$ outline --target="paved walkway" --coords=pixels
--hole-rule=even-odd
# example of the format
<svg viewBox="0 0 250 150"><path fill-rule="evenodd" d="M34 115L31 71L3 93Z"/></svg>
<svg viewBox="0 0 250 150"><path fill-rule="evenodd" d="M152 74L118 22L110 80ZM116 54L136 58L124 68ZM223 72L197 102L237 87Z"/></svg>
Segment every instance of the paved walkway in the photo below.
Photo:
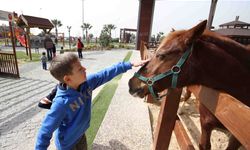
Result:
<svg viewBox="0 0 250 150"><path fill-rule="evenodd" d="M148 108L147 104L143 102L143 99L133 97L129 93L128 83L129 79L133 76L134 72L138 70L138 68L134 68L130 70L123 74L111 103L108 109L104 119L99 129L94 141L93 146L93 150L152 150L152 134ZM133 56L132 54L131 60L137 60L140 58L139 51L133 51Z"/></svg>
<svg viewBox="0 0 250 150"><path fill-rule="evenodd" d="M47 110L38 108L37 106L39 99L43 97L55 86L57 82L50 76L49 72L41 69L41 65L38 61L37 63L32 63L24 64L20 66L20 79L16 79L4 78L0 77L0 124L0 150L30 150L34 149L34 144L36 139L36 135L39 128L42 120ZM102 51L84 52L81 62L87 69L87 73L92 73L102 69L103 68L111 65L116 62L121 61L127 55L128 50L114 50L110 51ZM51 144L49 150L55 150L54 145L55 144ZM93 94L94 97L101 88L99 88Z"/></svg>

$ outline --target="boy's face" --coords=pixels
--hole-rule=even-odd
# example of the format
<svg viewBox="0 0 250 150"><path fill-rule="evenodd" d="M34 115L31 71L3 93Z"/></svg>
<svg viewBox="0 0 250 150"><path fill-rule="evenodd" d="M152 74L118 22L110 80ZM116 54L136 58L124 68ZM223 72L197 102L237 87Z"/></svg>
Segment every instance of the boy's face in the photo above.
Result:
<svg viewBox="0 0 250 150"><path fill-rule="evenodd" d="M79 60L73 64L72 65L73 68L72 73L71 75L66 75L64 78L66 84L75 89L77 89L81 83L85 82L86 80L86 68L82 66Z"/></svg>

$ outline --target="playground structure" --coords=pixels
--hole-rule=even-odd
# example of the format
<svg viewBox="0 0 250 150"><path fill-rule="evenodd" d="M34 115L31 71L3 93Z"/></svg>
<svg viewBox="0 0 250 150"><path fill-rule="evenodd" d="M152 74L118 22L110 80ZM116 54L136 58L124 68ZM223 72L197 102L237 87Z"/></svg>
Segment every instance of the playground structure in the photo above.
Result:
<svg viewBox="0 0 250 150"><path fill-rule="evenodd" d="M27 42L25 38L25 32L22 28L16 27L14 30L15 36L18 41L19 41L20 45L22 45L24 47L28 47Z"/></svg>
<svg viewBox="0 0 250 150"><path fill-rule="evenodd" d="M16 25L13 29L14 33L13 36L14 34L14 40L16 40L15 42L16 46L20 46L19 45L26 48L26 47L29 48L29 45L26 45L27 41L26 43L25 31L21 28L17 26ZM31 48L39 48L43 46L42 44L44 37L34 35L30 35L30 38ZM2 39L4 39L5 46L9 45L9 40L10 42L11 37L9 29L10 28L6 26L2 26L0 33Z"/></svg>
<svg viewBox="0 0 250 150"><path fill-rule="evenodd" d="M18 78L20 77L19 72L17 61L15 45L12 26L12 22L13 16L16 17L15 13L11 14L12 13L5 13L5 16L8 15L9 27L12 45L13 49L13 53L0 52L0 75L4 75L11 76Z"/></svg>
<svg viewBox="0 0 250 150"><path fill-rule="evenodd" d="M26 51L27 55L28 53L27 47L29 50L29 54L31 61L32 59L31 51L30 34L30 28L38 28L43 30L45 34L47 34L51 31L54 26L48 19L31 16L25 15L20 15L16 22L17 26L18 26L24 29L26 34L24 37L25 45L27 45L26 47Z"/></svg>
<svg viewBox="0 0 250 150"><path fill-rule="evenodd" d="M9 33L12 43L13 53L9 53L3 52L0 53L1 67L0 74L13 76L14 77L18 77L19 79L19 74L16 56L16 52L15 48L16 44L15 39L17 39L20 43L20 44L26 48L26 54L30 56L30 60L32 60L31 50L31 46L33 46L38 49L42 42L41 38L36 38L36 39L32 45L31 43L30 32L30 28L36 28L36 27L43 30L45 34L48 34L54 26L48 19L31 16L23 15L23 14L18 17L18 16L14 11L13 13L4 11L0 11L1 19L1 20L8 21L9 23L9 29L10 35Z"/></svg>

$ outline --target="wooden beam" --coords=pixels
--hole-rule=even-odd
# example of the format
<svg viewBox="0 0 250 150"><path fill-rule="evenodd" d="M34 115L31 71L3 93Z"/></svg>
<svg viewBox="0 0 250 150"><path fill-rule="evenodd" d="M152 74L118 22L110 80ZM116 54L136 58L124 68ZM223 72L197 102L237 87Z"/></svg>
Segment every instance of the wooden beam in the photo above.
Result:
<svg viewBox="0 0 250 150"><path fill-rule="evenodd" d="M140 48L140 41L145 41L147 44L149 40L150 39L152 23L154 10L155 4L155 0L139 0L139 6L138 21L137 30L136 49L139 50Z"/></svg>
<svg viewBox="0 0 250 150"><path fill-rule="evenodd" d="M239 101L233 97L225 93L220 92L207 87L201 86L192 86L188 89L195 94L195 96L212 112L229 131L237 138L246 149L250 149L250 108Z"/></svg>
<svg viewBox="0 0 250 150"><path fill-rule="evenodd" d="M158 119L158 123L155 132L153 148L155 150L164 150L168 149L172 133L173 129L174 131L174 126L176 121L177 113L178 108L181 94L182 93L182 89L168 89L168 92L165 100L162 101L161 108Z"/></svg>
<svg viewBox="0 0 250 150"><path fill-rule="evenodd" d="M195 149L188 135L187 135L186 131L181 122L179 119L179 117L176 121L174 130L177 140L178 143L181 150L193 150Z"/></svg>
<svg viewBox="0 0 250 150"><path fill-rule="evenodd" d="M16 45L14 41L14 36L12 28L12 23L10 19L9 22L9 26L11 35L12 49L13 47L14 60L17 77L20 78L19 72L17 59L15 45Z"/></svg>
<svg viewBox="0 0 250 150"><path fill-rule="evenodd" d="M31 46L30 39L30 28L28 27L26 27L27 33L26 31L27 39L28 42L26 43L29 45L25 45L28 47L29 51L30 60L32 60Z"/></svg>

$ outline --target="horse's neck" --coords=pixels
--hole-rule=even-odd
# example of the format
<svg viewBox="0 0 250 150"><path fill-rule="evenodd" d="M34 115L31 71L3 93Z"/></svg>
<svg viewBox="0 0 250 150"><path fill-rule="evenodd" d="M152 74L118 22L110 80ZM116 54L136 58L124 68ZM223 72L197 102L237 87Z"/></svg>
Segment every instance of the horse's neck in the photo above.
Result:
<svg viewBox="0 0 250 150"><path fill-rule="evenodd" d="M250 106L250 71L247 70L246 67L242 66L240 62L229 54L224 51L221 51L221 48L215 48L214 46L212 49L210 44L205 42L199 42L196 48L193 52L193 57L196 62L192 63L195 64L197 69L195 69L197 75L194 80L195 84L199 84L203 85L219 90L224 91L240 100L247 105Z"/></svg>
<svg viewBox="0 0 250 150"><path fill-rule="evenodd" d="M217 37L210 36L210 38L206 38L210 40L206 40L214 44L225 51L229 54L237 59L238 59L238 61L242 63L243 66L247 67L250 72L250 46L246 46L242 45L241 44L236 42L231 39L224 37L217 36Z"/></svg>

